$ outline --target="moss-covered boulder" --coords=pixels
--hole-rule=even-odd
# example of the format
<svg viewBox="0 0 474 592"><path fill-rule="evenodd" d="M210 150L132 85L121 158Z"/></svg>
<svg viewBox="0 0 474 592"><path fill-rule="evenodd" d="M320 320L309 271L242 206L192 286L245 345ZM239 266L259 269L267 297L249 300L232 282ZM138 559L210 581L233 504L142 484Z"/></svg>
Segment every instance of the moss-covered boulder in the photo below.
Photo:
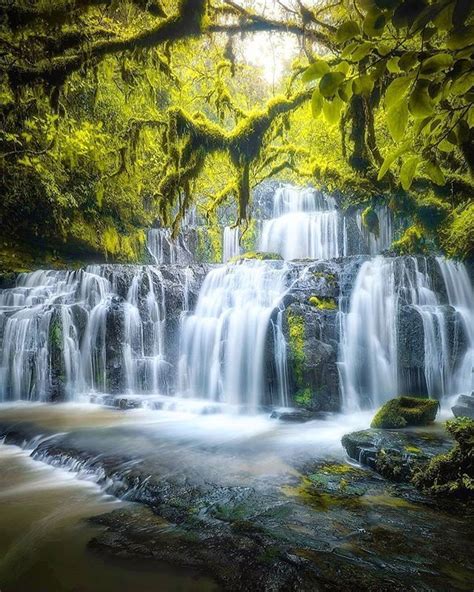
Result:
<svg viewBox="0 0 474 592"><path fill-rule="evenodd" d="M437 400L416 398L417 397L402 396L391 400L386 403L378 410L371 423L371 428L386 429L397 429L412 426L425 426L434 421L440 404Z"/></svg>
<svg viewBox="0 0 474 592"><path fill-rule="evenodd" d="M450 496L462 499L474 499L474 420L466 417L461 417L446 422L446 429L455 440L455 445L449 452L436 456L425 466L416 471L412 479L414 485L427 493L445 496Z"/></svg>

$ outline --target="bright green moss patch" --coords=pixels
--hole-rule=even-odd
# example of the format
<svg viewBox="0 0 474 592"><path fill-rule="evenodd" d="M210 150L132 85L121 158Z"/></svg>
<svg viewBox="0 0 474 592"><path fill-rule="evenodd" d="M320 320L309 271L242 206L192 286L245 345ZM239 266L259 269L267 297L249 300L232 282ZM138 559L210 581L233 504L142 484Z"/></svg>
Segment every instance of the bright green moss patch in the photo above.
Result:
<svg viewBox="0 0 474 592"><path fill-rule="evenodd" d="M419 253L425 253L427 249L426 244L426 240L423 227L419 224L415 224L406 229L406 230L400 239L392 243L392 249L399 255L407 255Z"/></svg>
<svg viewBox="0 0 474 592"><path fill-rule="evenodd" d="M304 350L305 342L305 333L303 316L289 312L287 317L289 329L289 343L293 364L293 372L297 386L302 386L303 382L303 370L305 359L305 354ZM309 389L302 389L300 392L300 404L304 405L310 396Z"/></svg>
<svg viewBox="0 0 474 592"><path fill-rule="evenodd" d="M439 407L438 400L424 399L413 397L402 396L391 400L384 404L378 411L374 417L371 424L371 428L396 429L411 426L421 426L426 425L434 421Z"/></svg>
<svg viewBox="0 0 474 592"><path fill-rule="evenodd" d="M250 251L232 258L229 262L234 263L243 260L282 260L282 256L277 253L265 252Z"/></svg>
<svg viewBox="0 0 474 592"><path fill-rule="evenodd" d="M335 299L331 298L320 298L316 296L311 296L308 301L313 306L319 309L326 310L337 310L337 305Z"/></svg>

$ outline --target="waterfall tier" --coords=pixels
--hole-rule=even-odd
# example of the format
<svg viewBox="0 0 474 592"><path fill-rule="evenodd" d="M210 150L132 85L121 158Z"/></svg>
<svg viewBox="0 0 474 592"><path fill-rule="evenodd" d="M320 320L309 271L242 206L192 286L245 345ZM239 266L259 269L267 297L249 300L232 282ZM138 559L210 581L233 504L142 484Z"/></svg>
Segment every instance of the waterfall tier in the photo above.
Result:
<svg viewBox="0 0 474 592"><path fill-rule="evenodd" d="M207 276L201 289L195 312L185 319L181 336L182 354L181 364L182 392L235 405L243 405L255 411L265 400L264 374L269 363L275 365L277 382L270 402L279 405L287 405L286 360L286 346L281 327L281 311L272 319L273 313L280 305L286 290L286 267L280 264L260 261L246 261L236 265L231 265L212 270ZM267 354L268 348L274 353L270 358ZM267 347L269 339L273 345Z"/></svg>
<svg viewBox="0 0 474 592"><path fill-rule="evenodd" d="M436 260L418 257L394 258L377 257L363 263L358 273L351 295L348 311L341 314L341 334L340 363L343 402L346 410L377 406L392 397L401 394L427 394L431 397L440 399L448 395L470 391L472 386L473 352L474 296L465 267L461 264L441 259Z"/></svg>
<svg viewBox="0 0 474 592"><path fill-rule="evenodd" d="M263 221L259 250L278 253L285 259L329 259L339 256L339 216L334 199L310 188L301 189L285 185L278 188L274 197L272 219Z"/></svg>

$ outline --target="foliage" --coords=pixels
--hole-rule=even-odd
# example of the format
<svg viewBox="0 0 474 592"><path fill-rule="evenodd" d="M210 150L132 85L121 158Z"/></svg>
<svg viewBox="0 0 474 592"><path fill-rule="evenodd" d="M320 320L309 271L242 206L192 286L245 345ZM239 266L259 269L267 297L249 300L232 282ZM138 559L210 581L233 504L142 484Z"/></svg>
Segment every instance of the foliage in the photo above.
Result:
<svg viewBox="0 0 474 592"><path fill-rule="evenodd" d="M439 408L439 404L437 400L427 399L423 399L415 397L402 396L397 398L389 400L378 410L371 423L371 428L394 429L403 428L409 426L426 425L434 421Z"/></svg>
<svg viewBox="0 0 474 592"><path fill-rule="evenodd" d="M305 360L305 353L304 349L305 343L305 335L304 320L302 316L296 313L291 312L287 314L287 319L289 330L289 344L293 366L293 374L296 382L297 390L303 387L304 376L303 371Z"/></svg>
<svg viewBox="0 0 474 592"><path fill-rule="evenodd" d="M233 263L244 260L280 260L283 258L278 253L264 252L252 251L248 251L231 259L230 262Z"/></svg>
<svg viewBox="0 0 474 592"><path fill-rule="evenodd" d="M454 447L447 453L434 457L427 466L421 468L414 473L412 480L415 485L424 491L437 495L447 495L462 499L472 499L474 492L474 420L467 418L457 418L446 422L446 429L455 439Z"/></svg>
<svg viewBox="0 0 474 592"><path fill-rule="evenodd" d="M340 190L349 202L365 204L398 186L394 214L413 216L413 225L395 248L402 253L425 248L428 233L450 255L466 258L472 255L472 187L473 151L472 4L457 0L362 0L333 3L325 0L312 9L300 2L269 15L260 3L219 0L128 0L120 3L95 0L20 2L2 2L0 100L0 188L3 200L0 222L3 237L35 252L40 246L66 257L137 261L142 255L146 228L158 222L178 233L187 211L194 206L208 222L210 237L204 241L214 260L220 260L220 234L216 224L218 210L235 203L234 219L244 232L249 226L251 187L272 174L289 181L304 179L330 190ZM258 71L238 58L236 34L252 34L256 31L282 32L299 37L306 59L297 59L283 80L273 88L263 81ZM362 217L370 230L377 233L376 213L369 205Z"/></svg>

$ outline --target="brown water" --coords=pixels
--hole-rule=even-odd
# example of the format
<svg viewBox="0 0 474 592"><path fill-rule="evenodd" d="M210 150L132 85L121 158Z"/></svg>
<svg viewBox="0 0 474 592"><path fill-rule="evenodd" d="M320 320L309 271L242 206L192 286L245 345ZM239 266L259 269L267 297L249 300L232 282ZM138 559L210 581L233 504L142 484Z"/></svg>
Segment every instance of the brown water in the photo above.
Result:
<svg viewBox="0 0 474 592"><path fill-rule="evenodd" d="M86 549L88 541L100 532L100 528L93 526L85 520L89 517L123 507L124 503L103 494L95 483L77 479L72 473L45 465L31 459L28 454L17 447L0 445L0 586L2 592L172 592L188 591L205 592L217 589L208 581L185 572L178 572L166 566L155 567L151 570L142 565L128 562L106 562Z"/></svg>

